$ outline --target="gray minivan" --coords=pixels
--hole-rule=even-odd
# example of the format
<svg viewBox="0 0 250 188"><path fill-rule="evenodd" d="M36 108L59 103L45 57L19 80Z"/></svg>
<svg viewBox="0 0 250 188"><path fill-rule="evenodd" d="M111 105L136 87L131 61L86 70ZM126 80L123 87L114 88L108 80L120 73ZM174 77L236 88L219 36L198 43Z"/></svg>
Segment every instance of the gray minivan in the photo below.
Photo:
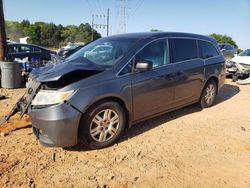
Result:
<svg viewBox="0 0 250 188"><path fill-rule="evenodd" d="M133 124L158 115L181 108L197 102L202 108L209 107L213 104L215 97L225 80L225 61L215 40L210 37L194 34L166 32L158 33L138 33L118 35L99 39L85 46L67 58L66 61L38 75L33 75L33 80L28 89L29 93L36 92L29 97L32 101L28 111L31 118L34 133L43 145L58 147L74 146L81 141L92 148L102 148L114 144L122 134L125 128L129 128ZM89 53L97 46L110 46L109 50L99 53Z"/></svg>

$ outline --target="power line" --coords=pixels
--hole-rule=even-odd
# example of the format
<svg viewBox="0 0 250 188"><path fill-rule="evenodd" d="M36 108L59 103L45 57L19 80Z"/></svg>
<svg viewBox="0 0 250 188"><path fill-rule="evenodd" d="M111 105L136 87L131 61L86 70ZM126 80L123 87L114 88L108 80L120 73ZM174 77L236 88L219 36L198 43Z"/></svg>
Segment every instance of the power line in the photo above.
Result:
<svg viewBox="0 0 250 188"><path fill-rule="evenodd" d="M99 0L97 0L97 5L99 5L99 7L103 14L104 7L103 9L102 2L101 4Z"/></svg>
<svg viewBox="0 0 250 188"><path fill-rule="evenodd" d="M90 1L94 4L93 5L96 9L98 14L100 14L100 15L104 13L100 10L102 9L99 9L98 3L94 0Z"/></svg>
<svg viewBox="0 0 250 188"><path fill-rule="evenodd" d="M130 16L131 17L134 15L144 2L144 0L138 0L136 5L135 6L134 10L133 11Z"/></svg>
<svg viewBox="0 0 250 188"><path fill-rule="evenodd" d="M87 3L92 10L95 14L100 14L100 13L96 7L91 3L90 2L89 0L86 0ZM93 1L92 0L92 2L93 2Z"/></svg>

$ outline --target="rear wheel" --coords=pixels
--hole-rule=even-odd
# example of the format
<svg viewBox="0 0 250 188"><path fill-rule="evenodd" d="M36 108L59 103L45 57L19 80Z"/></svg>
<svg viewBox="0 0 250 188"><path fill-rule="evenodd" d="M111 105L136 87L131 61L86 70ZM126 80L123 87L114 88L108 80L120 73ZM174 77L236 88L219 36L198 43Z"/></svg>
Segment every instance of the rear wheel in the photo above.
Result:
<svg viewBox="0 0 250 188"><path fill-rule="evenodd" d="M206 108L212 106L214 102L216 96L217 90L217 85L215 81L213 80L209 80L211 81L208 81L204 88L200 99L199 104L202 108Z"/></svg>
<svg viewBox="0 0 250 188"><path fill-rule="evenodd" d="M89 109L82 119L80 125L79 137L83 139L86 145L93 149L97 149L107 147L113 144L118 140L122 133L125 127L125 113L123 109L118 103L109 101L111 102L104 102L100 104L95 105Z"/></svg>

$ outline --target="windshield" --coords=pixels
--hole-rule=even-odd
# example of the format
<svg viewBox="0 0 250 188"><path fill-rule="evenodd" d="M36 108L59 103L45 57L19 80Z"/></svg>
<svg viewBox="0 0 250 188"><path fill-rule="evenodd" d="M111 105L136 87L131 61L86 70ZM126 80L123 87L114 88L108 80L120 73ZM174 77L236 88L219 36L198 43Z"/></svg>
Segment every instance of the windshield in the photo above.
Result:
<svg viewBox="0 0 250 188"><path fill-rule="evenodd" d="M83 57L89 60L98 65L110 67L115 65L129 50L133 47L138 40L138 38L104 38L95 41L83 47L79 50L67 58L65 59L71 61L72 60L81 57Z"/></svg>
<svg viewBox="0 0 250 188"><path fill-rule="evenodd" d="M250 49L248 49L244 51L239 54L239 56L250 56Z"/></svg>

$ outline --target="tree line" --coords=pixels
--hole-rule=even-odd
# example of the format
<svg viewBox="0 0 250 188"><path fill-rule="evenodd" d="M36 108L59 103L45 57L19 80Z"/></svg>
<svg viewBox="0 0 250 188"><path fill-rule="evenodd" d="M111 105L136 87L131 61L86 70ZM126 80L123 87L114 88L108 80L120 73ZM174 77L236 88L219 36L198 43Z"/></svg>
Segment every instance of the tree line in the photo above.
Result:
<svg viewBox="0 0 250 188"><path fill-rule="evenodd" d="M7 38L11 40L19 42L19 38L29 37L28 42L32 44L53 48L57 48L65 45L69 42L82 42L86 43L92 41L92 28L90 24L86 23L84 24L82 23L78 26L74 25L70 25L64 26L60 24L58 25L51 23L39 22L31 23L27 20L24 20L20 22L14 21L7 21L5 22ZM94 29L93 36L94 41L102 36Z"/></svg>

